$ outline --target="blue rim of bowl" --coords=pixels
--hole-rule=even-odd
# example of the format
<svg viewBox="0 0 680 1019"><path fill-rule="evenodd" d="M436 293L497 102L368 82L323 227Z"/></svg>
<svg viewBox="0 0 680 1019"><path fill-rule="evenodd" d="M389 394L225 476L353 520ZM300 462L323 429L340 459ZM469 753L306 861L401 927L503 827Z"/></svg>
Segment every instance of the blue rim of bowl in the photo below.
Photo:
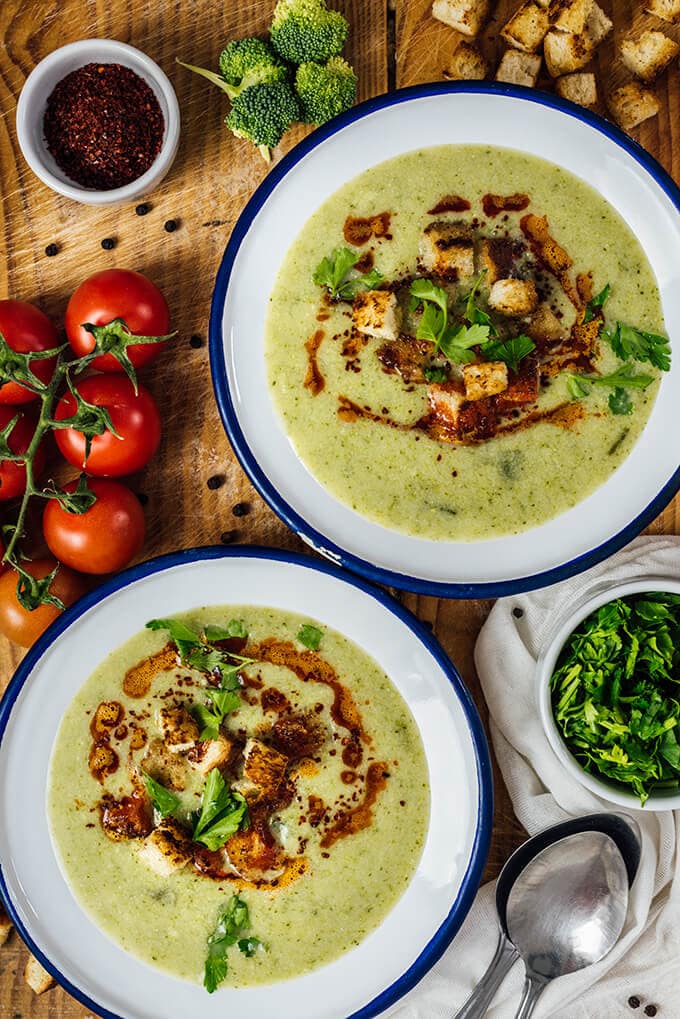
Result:
<svg viewBox="0 0 680 1019"><path fill-rule="evenodd" d="M468 864L455 900L447 916L418 957L396 981L347 1019L367 1019L377 1015L413 988L437 961L454 938L468 912L478 888L489 850L493 813L493 784L488 745L482 724L473 700L456 668L439 643L421 622L389 594L327 562L297 553L257 546L208 547L178 551L160 556L130 568L84 596L53 623L30 649L16 670L0 703L0 748L17 698L40 658L68 627L86 612L109 596L144 578L171 568L207 560L250 558L292 564L326 574L369 595L401 621L427 649L440 667L456 693L468 724L473 746L479 795L476 830ZM73 985L43 953L31 936L10 899L0 860L0 902L4 902L8 914L24 941L41 964L75 999L106 1019L128 1019L99 1005L77 986Z"/></svg>
<svg viewBox="0 0 680 1019"><path fill-rule="evenodd" d="M209 338L211 372L216 400L227 435L241 464L257 491L286 524L317 551L371 581L425 595L454 598L496 598L532 590L562 581L595 565L625 545L656 517L680 488L680 466L644 510L619 532L596 547L563 564L535 574L503 581L465 583L434 581L411 576L378 566L339 546L318 531L296 510L285 501L260 466L239 424L228 381L222 331L222 318L233 264L254 219L279 183L302 159L327 139L356 121L385 108L415 99L446 94L471 94L498 95L521 99L554 109L597 130L627 152L653 179L680 212L680 189L656 160L624 132L598 115L557 96L521 86L462 82L453 84L431 83L398 90L367 100L319 128L302 141L272 169L246 205L231 234L217 274L210 313Z"/></svg>

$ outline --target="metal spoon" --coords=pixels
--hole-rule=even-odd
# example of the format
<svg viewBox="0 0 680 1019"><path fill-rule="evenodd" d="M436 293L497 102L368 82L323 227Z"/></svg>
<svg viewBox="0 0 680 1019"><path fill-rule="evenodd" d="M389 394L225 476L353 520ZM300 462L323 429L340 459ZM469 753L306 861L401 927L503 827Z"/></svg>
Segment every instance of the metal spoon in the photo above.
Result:
<svg viewBox="0 0 680 1019"><path fill-rule="evenodd" d="M628 878L624 860L614 841L605 833L593 831L576 834L553 844L538 854L524 870L510 892L507 904L507 925L509 935L525 963L526 977L523 995L515 1019L530 1019L540 995L551 980L594 964L607 955L617 941L625 923L629 894Z"/></svg>
<svg viewBox="0 0 680 1019"><path fill-rule="evenodd" d="M639 864L641 849L639 828L632 818L610 813L597 813L560 823L543 830L521 845L507 861L498 877L495 896L499 923L499 936L495 954L486 972L454 1019L482 1019L504 979L519 957L519 953L508 937L506 912L509 895L515 883L527 865L543 850L555 842L580 832L589 831L603 831L612 838L618 847L625 861L629 885L633 882Z"/></svg>

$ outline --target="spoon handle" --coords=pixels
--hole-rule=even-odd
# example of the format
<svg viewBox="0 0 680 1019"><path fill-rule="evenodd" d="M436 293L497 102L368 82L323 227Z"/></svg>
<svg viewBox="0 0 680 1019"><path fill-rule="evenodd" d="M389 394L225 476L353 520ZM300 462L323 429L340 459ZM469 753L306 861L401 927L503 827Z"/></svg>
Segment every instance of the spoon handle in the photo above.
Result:
<svg viewBox="0 0 680 1019"><path fill-rule="evenodd" d="M461 1009L456 1015L454 1019L481 1019L486 1013L502 982L518 958L517 950L501 931L495 954L487 970Z"/></svg>
<svg viewBox="0 0 680 1019"><path fill-rule="evenodd" d="M527 976L524 986L522 997L515 1019L528 1019L533 1013L539 998L546 986L545 982L533 980Z"/></svg>

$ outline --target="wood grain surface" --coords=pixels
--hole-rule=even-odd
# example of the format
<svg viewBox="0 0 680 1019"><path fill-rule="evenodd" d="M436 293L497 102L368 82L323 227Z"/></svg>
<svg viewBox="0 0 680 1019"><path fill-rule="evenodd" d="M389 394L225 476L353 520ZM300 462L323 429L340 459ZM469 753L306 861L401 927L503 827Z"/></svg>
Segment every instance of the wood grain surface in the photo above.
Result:
<svg viewBox="0 0 680 1019"><path fill-rule="evenodd" d="M236 541L300 550L307 550L255 494L230 449L212 396L206 340L210 299L215 274L229 233L247 199L266 174L266 166L248 143L235 140L221 122L227 111L226 96L175 64L175 57L210 67L228 39L265 32L275 0L218 3L195 0L1 0L0 9L2 48L0 55L0 295L32 301L60 321L70 292L93 270L117 265L144 271L166 294L179 335L173 348L144 379L160 402L165 432L160 451L148 469L132 480L137 491L145 494L148 534L143 558L182 547ZM135 216L134 205L104 210L77 205L52 193L32 175L19 152L14 123L17 97L28 74L41 58L64 43L90 37L110 37L134 44L155 59L168 74L178 94L183 119L179 155L167 179L149 199L153 209L144 217ZM457 40L455 32L430 18L431 0L349 0L339 4L353 25L346 54L359 74L361 99L395 88L440 78ZM461 672L485 717L485 708L473 662L474 641L490 607L490 602L452 601L399 594L400 600L430 624ZM59 988L37 998L24 984L25 949L14 932L0 952L0 1019L71 1019L91 1015ZM635 137L678 179L680 172L680 93L677 62L656 84L662 113L636 130ZM603 0L617 28L596 56L600 85L619 85L624 75L615 55L615 41L633 27L661 28L680 41L680 32L643 13L643 3ZM486 878L492 878L523 836L497 769L495 822ZM482 36L482 49L492 62L500 53L498 31L520 0L500 0ZM23 652L0 639L0 691L6 685ZM678 512L672 503L649 530L677 534ZM289 149L308 129L300 127L288 134L283 149ZM246 516L234 517L231 508L241 501L250 507ZM100 241L109 236L117 241L113 251L102 251ZM175 233L164 232L163 223L172 218L180 223ZM60 246L57 258L44 256L49 243ZM218 475L221 487L209 490L206 479ZM192 335L203 339L200 348L189 345Z"/></svg>

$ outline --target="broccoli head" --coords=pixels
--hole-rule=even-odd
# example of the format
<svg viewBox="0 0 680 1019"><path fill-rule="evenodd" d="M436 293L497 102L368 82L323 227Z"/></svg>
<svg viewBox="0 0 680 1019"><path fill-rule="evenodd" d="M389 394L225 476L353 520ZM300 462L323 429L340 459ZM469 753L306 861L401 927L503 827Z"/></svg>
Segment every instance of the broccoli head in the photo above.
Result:
<svg viewBox="0 0 680 1019"><path fill-rule="evenodd" d="M340 53L346 40L349 26L347 21L341 13L327 9L324 0L279 0L275 9L270 33L272 46L282 58L296 64L302 64L310 61L324 63L331 57Z"/></svg>
<svg viewBox="0 0 680 1019"><path fill-rule="evenodd" d="M284 81L257 84L243 90L234 100L231 111L224 121L235 136L250 140L262 150L267 150L277 145L285 131L300 117L300 110L297 98L289 84ZM269 154L263 151L263 155L267 160Z"/></svg>
<svg viewBox="0 0 680 1019"><path fill-rule="evenodd" d="M253 37L231 41L221 53L219 59L219 71L226 82L233 86L239 86L246 74L255 68L269 65L280 66L280 62L269 44L258 38Z"/></svg>
<svg viewBox="0 0 680 1019"><path fill-rule="evenodd" d="M312 62L303 63L297 70L295 83L304 122L321 125L340 113L350 108L356 101L357 78L351 66L342 57L336 56L329 59L325 66Z"/></svg>

